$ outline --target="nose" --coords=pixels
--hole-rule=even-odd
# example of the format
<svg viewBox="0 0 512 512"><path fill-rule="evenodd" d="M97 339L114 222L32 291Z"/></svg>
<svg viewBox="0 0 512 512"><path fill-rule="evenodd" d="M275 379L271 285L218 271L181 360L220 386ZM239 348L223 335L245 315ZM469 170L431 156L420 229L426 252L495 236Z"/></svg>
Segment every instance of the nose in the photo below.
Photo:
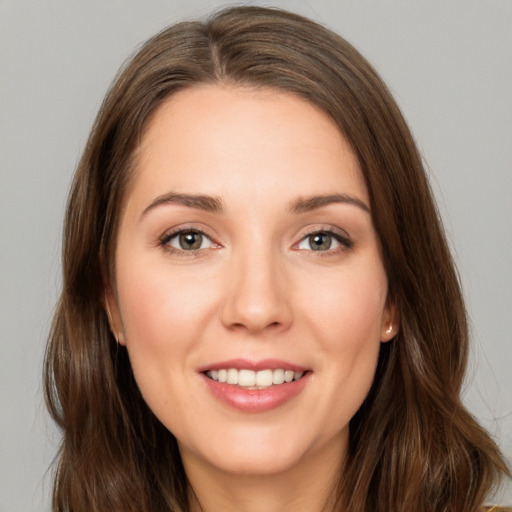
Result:
<svg viewBox="0 0 512 512"><path fill-rule="evenodd" d="M225 300L222 307L221 316L222 323L227 329L244 331L253 334L269 331L275 332L287 330L291 324L293 315L291 300L291 289L278 259L270 254L264 254L260 251L247 257L240 257L231 262L227 282Z"/></svg>

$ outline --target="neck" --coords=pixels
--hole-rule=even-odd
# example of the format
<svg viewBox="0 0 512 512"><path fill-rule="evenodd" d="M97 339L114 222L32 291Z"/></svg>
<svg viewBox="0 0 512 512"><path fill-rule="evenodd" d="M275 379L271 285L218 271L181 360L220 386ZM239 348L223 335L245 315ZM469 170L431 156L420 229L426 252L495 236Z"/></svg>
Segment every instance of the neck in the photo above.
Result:
<svg viewBox="0 0 512 512"><path fill-rule="evenodd" d="M300 509L310 512L331 512L335 510L332 504L335 490L340 479L344 451L333 452L333 446L326 449L314 454L285 471L269 474L251 474L229 473L204 463L193 460L190 452L185 458L185 467L189 481L190 505L190 512L273 512L295 512Z"/></svg>

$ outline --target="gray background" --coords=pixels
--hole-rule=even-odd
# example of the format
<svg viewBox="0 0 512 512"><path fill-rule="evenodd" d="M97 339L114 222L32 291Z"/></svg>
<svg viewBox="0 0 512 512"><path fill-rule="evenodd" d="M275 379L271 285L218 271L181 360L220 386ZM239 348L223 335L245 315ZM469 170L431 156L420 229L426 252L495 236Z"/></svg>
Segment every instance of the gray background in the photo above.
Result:
<svg viewBox="0 0 512 512"><path fill-rule="evenodd" d="M224 2L197 0L84 0L0 0L0 503L0 512L49 510L50 476L46 471L55 453L58 435L44 409L40 380L44 346L59 285L59 252L63 208L71 177L95 114L108 85L119 66L140 42L173 21L205 15ZM474 345L465 396L466 404L492 433L512 460L512 271L512 0L292 0L273 3L317 19L344 35L373 62L391 88L412 127L430 169L434 187L459 266L473 326ZM505 491L505 501L512 503L510 484Z"/></svg>

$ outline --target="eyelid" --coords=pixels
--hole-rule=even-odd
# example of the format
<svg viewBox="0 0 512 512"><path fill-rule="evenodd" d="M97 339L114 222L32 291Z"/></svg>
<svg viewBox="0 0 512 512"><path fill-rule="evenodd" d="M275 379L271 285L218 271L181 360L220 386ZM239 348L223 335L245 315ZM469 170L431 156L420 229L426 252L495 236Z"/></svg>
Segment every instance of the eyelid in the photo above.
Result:
<svg viewBox="0 0 512 512"><path fill-rule="evenodd" d="M209 230L199 227L193 224L186 224L171 228L164 232L157 240L157 245L169 252L182 255L189 256L205 251L212 248L220 248L222 246L212 234L208 233ZM296 250L301 250L309 252L316 252L318 256L322 254L326 255L351 249L354 243L350 236L346 231L331 225L317 225L308 228L300 234L299 240L294 243L292 248ZM185 250L170 246L169 241L183 233L194 232L207 238L212 243L211 247L189 250ZM299 249L297 246L310 236L321 233L331 236L341 245L333 249L328 249L324 251L316 251L304 249Z"/></svg>
<svg viewBox="0 0 512 512"><path fill-rule="evenodd" d="M174 249L179 250L183 250L186 252L192 252L195 250L201 250L213 247L213 242L209 236L203 233L196 231L189 230L185 230L174 234L167 238L167 244ZM192 235L200 237L200 246L196 249L185 249L180 247L182 236ZM205 243L207 244L207 247L204 247Z"/></svg>
<svg viewBox="0 0 512 512"><path fill-rule="evenodd" d="M354 244L354 243L349 234L345 231L331 225L321 225L319 226L311 227L301 234L300 239L294 243L293 248L310 252L306 249L298 249L298 245L311 236L317 234L325 234L333 237L341 246L340 247L323 251L313 251L311 248L311 252L317 252L320 256L322 253L327 254L331 254L338 251L342 251L350 249Z"/></svg>
<svg viewBox="0 0 512 512"><path fill-rule="evenodd" d="M207 232L207 230L197 227L197 225L180 225L166 231L157 239L158 246L170 253L184 255L184 256L193 255L211 248L218 248L222 246L216 241L215 237ZM168 242L181 234L191 232L200 234L210 240L212 247L189 250L180 249L172 246Z"/></svg>

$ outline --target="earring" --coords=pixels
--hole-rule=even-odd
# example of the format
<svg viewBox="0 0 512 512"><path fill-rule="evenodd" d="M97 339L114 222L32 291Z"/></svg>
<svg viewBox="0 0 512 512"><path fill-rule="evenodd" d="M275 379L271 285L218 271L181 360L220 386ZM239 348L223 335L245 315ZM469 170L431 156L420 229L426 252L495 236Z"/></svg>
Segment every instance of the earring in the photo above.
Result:
<svg viewBox="0 0 512 512"><path fill-rule="evenodd" d="M392 335L391 334L393 331L393 326L392 323L386 331L386 334L388 335Z"/></svg>

